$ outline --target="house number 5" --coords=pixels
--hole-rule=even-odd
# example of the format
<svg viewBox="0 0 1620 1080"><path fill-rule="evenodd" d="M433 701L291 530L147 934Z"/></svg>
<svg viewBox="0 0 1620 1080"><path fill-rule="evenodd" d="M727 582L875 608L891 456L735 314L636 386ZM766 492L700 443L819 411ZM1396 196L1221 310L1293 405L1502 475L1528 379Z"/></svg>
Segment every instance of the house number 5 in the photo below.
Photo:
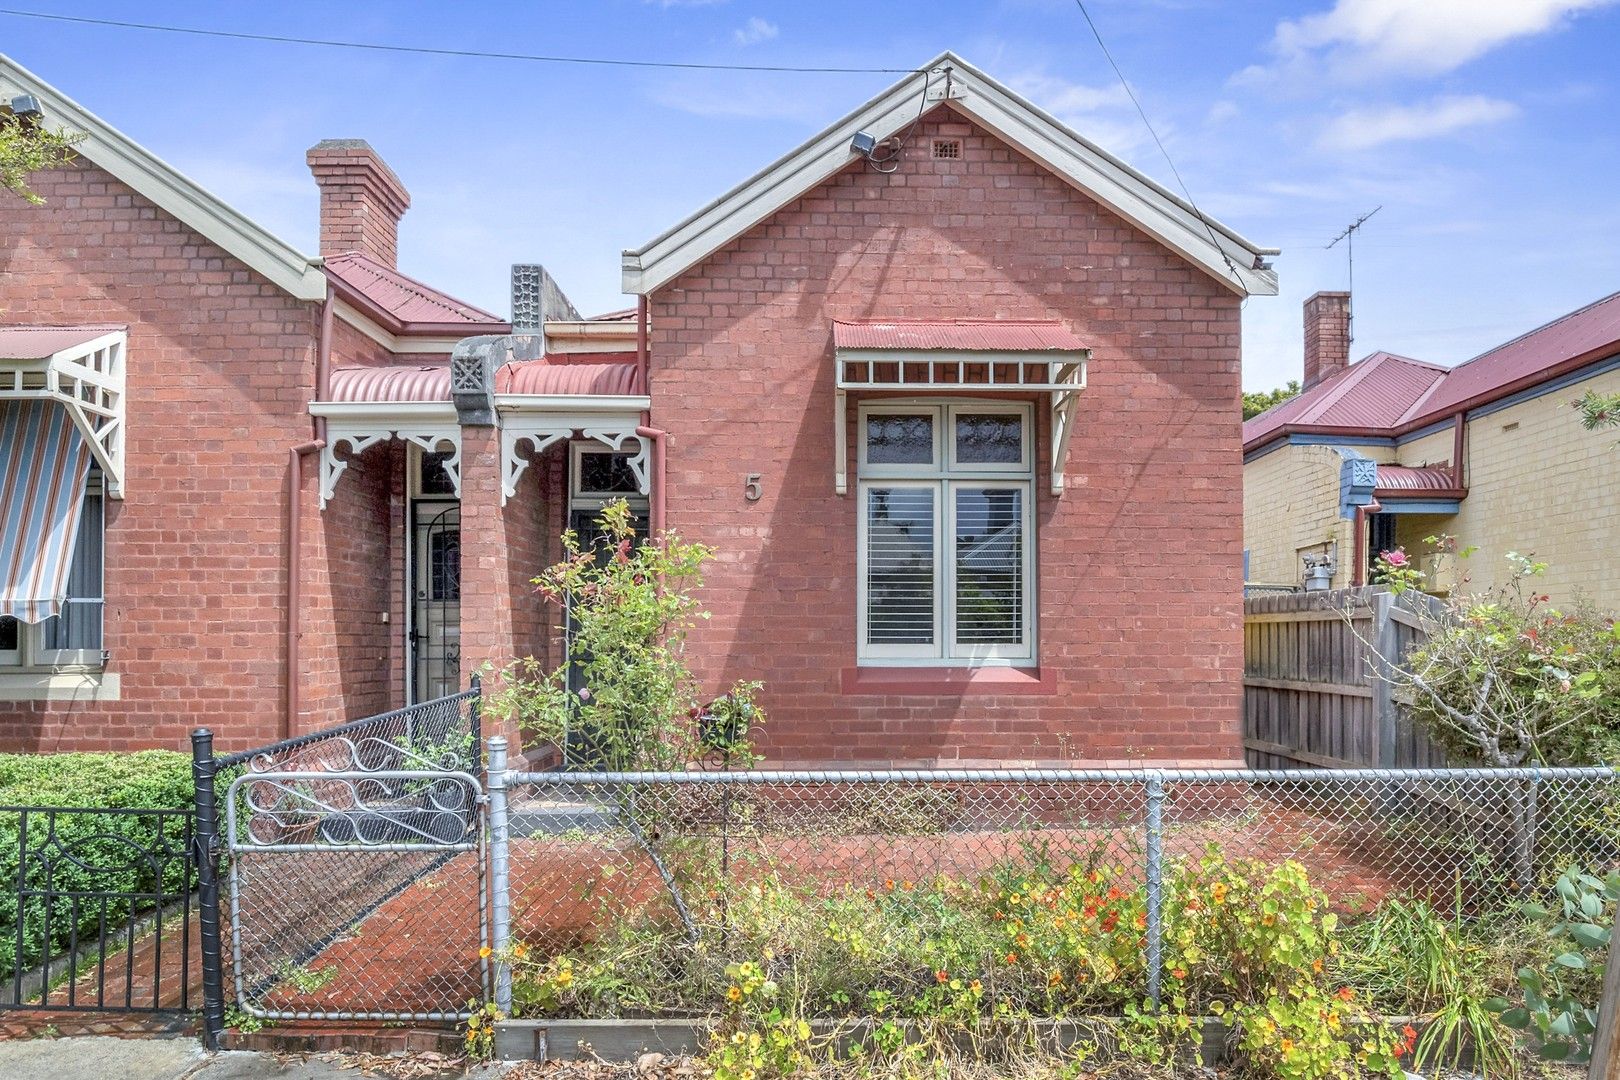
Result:
<svg viewBox="0 0 1620 1080"><path fill-rule="evenodd" d="M747 474L745 481L745 497L750 501L757 501L762 497L761 474Z"/></svg>

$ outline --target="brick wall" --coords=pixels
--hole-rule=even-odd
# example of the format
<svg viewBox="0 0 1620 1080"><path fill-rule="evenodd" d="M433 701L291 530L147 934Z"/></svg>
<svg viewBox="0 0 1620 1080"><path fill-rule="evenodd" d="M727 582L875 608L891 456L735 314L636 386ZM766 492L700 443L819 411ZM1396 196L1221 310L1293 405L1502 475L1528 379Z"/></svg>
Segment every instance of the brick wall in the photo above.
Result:
<svg viewBox="0 0 1620 1080"><path fill-rule="evenodd" d="M714 615L690 643L696 662L713 690L735 679L764 679L770 756L793 761L1238 760L1241 652L1241 497L1238 299L1217 282L989 135L941 109L920 123L912 145L925 148L934 134L962 136L962 158L936 161L911 153L893 175L853 165L660 290L651 300L653 422L673 433L668 475L669 525L718 549L704 596ZM1055 694L846 696L841 673L855 664L855 497L833 495L831 319L875 317L1058 318L1093 344L1090 387L1082 397L1066 466L1068 494L1050 497L1042 417L1037 485L1039 652L1043 678ZM745 501L744 475L761 473L764 497Z"/></svg>
<svg viewBox="0 0 1620 1080"><path fill-rule="evenodd" d="M1244 547L1249 551L1248 580L1255 583L1299 585L1303 576L1303 554L1323 554L1336 545L1337 561L1332 585L1336 588L1348 587L1353 579L1353 521L1340 516L1340 481L1343 458L1333 446L1286 445L1250 462L1243 469ZM1348 448L1379 461L1390 461L1394 451L1386 447L1363 446Z"/></svg>
<svg viewBox="0 0 1620 1080"><path fill-rule="evenodd" d="M311 437L305 404L312 386L320 305L296 301L99 169L83 164L37 175L32 183L48 202L39 208L8 197L0 200L0 318L13 323L121 322L130 324L128 353L127 498L108 501L106 646L121 680L120 701L0 703L0 750L41 750L183 746L190 728L207 724L230 746L250 745L278 735L283 708L284 566L283 543L287 448Z"/></svg>

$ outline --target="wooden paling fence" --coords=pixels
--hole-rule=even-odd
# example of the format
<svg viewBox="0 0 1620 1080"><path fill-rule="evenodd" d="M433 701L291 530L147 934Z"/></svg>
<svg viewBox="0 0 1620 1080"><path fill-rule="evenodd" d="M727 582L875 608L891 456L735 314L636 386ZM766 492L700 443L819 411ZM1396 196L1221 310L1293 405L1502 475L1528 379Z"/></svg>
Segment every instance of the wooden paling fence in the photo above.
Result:
<svg viewBox="0 0 1620 1080"><path fill-rule="evenodd" d="M1399 663L1424 636L1422 615L1438 614L1441 601L1413 591L1398 597L1383 589L1361 588L1324 592L1253 596L1245 599L1244 741L1247 761L1252 768L1346 767L1427 768L1447 765L1445 755L1411 719L1380 674L1385 662Z"/></svg>

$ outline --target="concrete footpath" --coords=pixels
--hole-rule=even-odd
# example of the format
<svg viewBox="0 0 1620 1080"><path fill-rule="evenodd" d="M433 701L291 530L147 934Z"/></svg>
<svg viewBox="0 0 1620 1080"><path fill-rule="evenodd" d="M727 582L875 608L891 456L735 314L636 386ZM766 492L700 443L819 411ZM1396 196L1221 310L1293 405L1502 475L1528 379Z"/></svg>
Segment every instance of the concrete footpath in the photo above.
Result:
<svg viewBox="0 0 1620 1080"><path fill-rule="evenodd" d="M0 1041L0 1078L7 1080L239 1080L361 1080L363 1073L321 1056L280 1055L235 1050L208 1055L195 1038L126 1039L102 1036L84 1036ZM459 1065L447 1068L441 1076L496 1080L508 1071L499 1064L463 1072Z"/></svg>

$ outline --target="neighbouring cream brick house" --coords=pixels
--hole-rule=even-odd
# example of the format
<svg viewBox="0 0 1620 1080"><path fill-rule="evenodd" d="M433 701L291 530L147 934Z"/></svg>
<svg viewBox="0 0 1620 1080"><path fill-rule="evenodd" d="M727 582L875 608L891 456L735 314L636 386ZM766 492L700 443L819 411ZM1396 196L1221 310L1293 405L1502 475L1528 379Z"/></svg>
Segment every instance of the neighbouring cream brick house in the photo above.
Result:
<svg viewBox="0 0 1620 1080"><path fill-rule="evenodd" d="M1507 552L1532 553L1549 564L1545 590L1565 601L1580 592L1607 609L1620 610L1620 452L1613 432L1587 431L1570 404L1585 392L1620 393L1620 293L1608 296L1450 369L1380 351L1349 363L1349 293L1322 291L1305 302L1304 391L1244 424L1244 536L1246 581L1262 585L1300 585L1309 564L1325 565L1333 588L1363 584L1378 552L1400 546L1437 571L1438 588L1456 587L1456 565L1436 564L1423 539L1444 533L1478 549L1465 565L1470 588L1481 589L1504 578Z"/></svg>

